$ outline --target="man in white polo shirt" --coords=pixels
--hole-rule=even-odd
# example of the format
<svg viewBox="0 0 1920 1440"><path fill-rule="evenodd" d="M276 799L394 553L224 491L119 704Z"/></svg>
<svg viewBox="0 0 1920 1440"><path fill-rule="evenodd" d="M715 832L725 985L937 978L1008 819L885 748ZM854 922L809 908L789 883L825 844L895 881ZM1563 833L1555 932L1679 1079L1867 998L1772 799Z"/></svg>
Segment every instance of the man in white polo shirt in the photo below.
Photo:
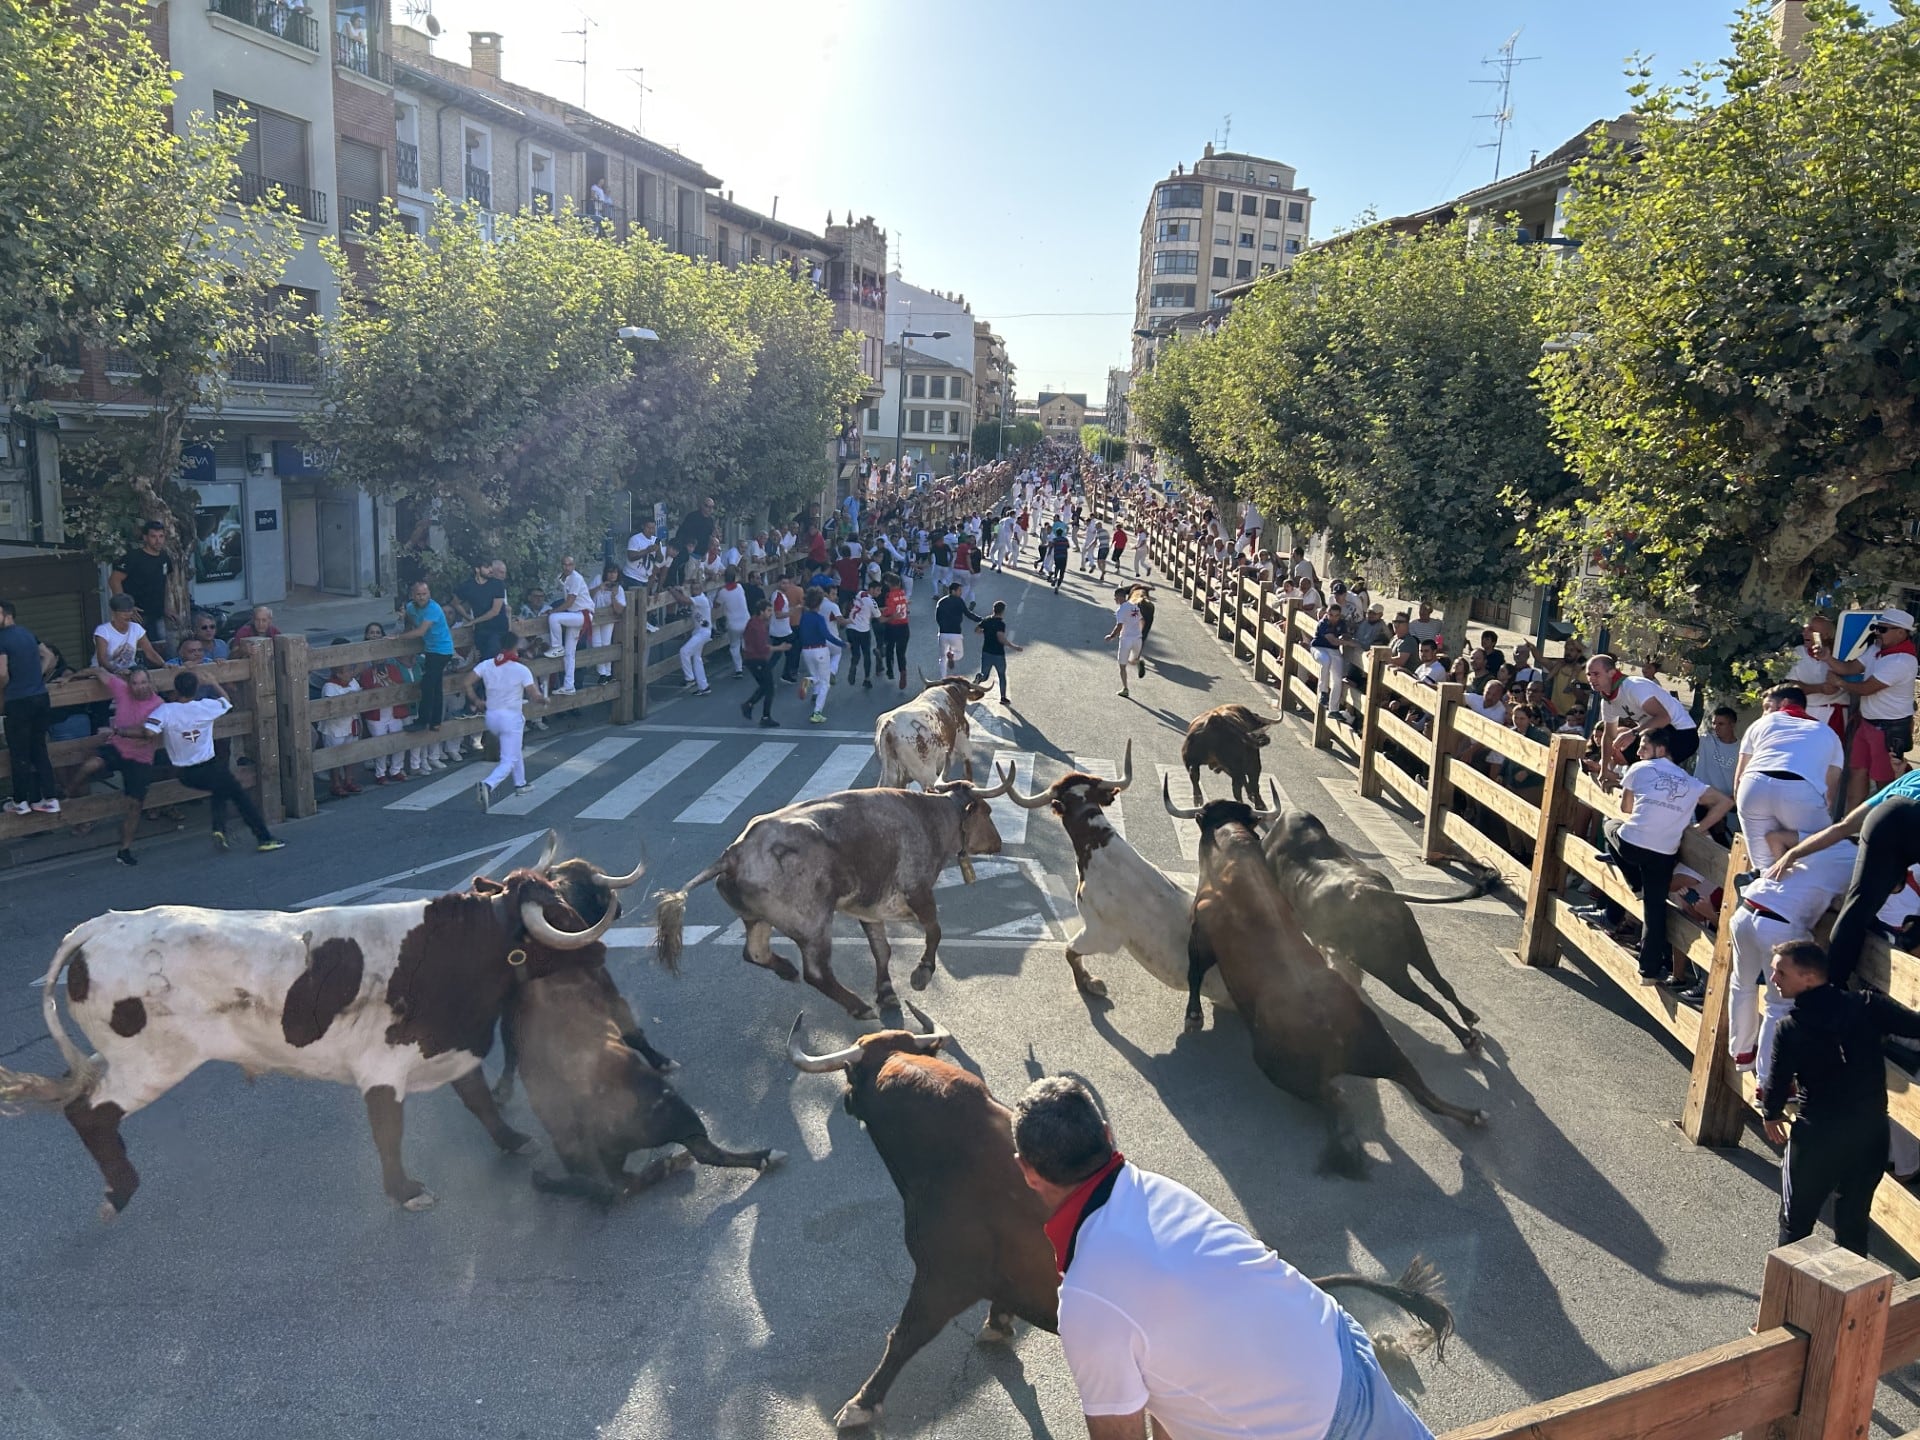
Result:
<svg viewBox="0 0 1920 1440"><path fill-rule="evenodd" d="M1805 692L1795 683L1773 686L1764 699L1764 714L1743 736L1735 769L1737 813L1755 868L1765 869L1775 858L1768 836L1775 831L1792 831L1795 840L1829 825L1844 773L1844 753L1841 741L1824 719L1815 718L1807 708Z"/></svg>
<svg viewBox="0 0 1920 1440"><path fill-rule="evenodd" d="M1676 764L1685 765L1697 751L1699 738L1696 720L1670 691L1653 679L1621 673L1612 655L1597 654L1587 663L1587 679L1602 702L1602 753L1617 762L1629 762L1637 757L1637 737L1665 725L1677 732L1666 756Z"/></svg>
<svg viewBox="0 0 1920 1440"><path fill-rule="evenodd" d="M1840 673L1838 661L1833 665L1835 682L1856 698L1858 718L1850 760L1853 773L1848 805L1859 805L1870 791L1887 785L1906 769L1904 759L1913 742L1916 679L1920 677L1920 651L1916 651L1913 635L1915 618L1903 609L1883 608L1869 630L1872 642L1862 659L1861 674Z"/></svg>
<svg viewBox="0 0 1920 1440"><path fill-rule="evenodd" d="M1053 1213L1046 1226L1062 1273L1058 1328L1092 1440L1144 1440L1150 1415L1158 1434L1185 1440L1421 1440L1431 1433L1387 1384L1365 1331L1328 1295L1240 1226L1176 1182L1125 1163L1090 1093L1073 1078L1055 1077L1035 1082L1015 1108L1012 1129L1022 1175Z"/></svg>

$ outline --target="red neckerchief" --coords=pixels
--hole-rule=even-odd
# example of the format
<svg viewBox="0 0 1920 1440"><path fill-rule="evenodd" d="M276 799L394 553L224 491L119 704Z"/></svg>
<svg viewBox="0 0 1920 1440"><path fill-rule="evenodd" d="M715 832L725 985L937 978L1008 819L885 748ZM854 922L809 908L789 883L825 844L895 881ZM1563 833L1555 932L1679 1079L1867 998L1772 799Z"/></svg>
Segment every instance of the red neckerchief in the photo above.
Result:
<svg viewBox="0 0 1920 1440"><path fill-rule="evenodd" d="M1124 1156L1117 1150L1101 1168L1074 1188L1045 1224L1045 1230L1053 1246L1059 1271L1064 1275L1070 1260L1075 1238L1094 1190L1125 1163Z"/></svg>
<svg viewBox="0 0 1920 1440"><path fill-rule="evenodd" d="M1774 713L1789 715L1805 720L1813 719L1804 706L1792 704L1781 704Z"/></svg>
<svg viewBox="0 0 1920 1440"><path fill-rule="evenodd" d="M1913 639L1910 635L1909 638L1891 646L1882 646L1878 652L1882 656L1901 654L1920 655L1920 650L1917 650Z"/></svg>
<svg viewBox="0 0 1920 1440"><path fill-rule="evenodd" d="M518 659L517 650L503 650L496 657L495 662L496 666L503 666Z"/></svg>
<svg viewBox="0 0 1920 1440"><path fill-rule="evenodd" d="M1616 670L1616 677L1612 690L1600 692L1603 700L1610 702L1617 696L1625 678L1624 673Z"/></svg>

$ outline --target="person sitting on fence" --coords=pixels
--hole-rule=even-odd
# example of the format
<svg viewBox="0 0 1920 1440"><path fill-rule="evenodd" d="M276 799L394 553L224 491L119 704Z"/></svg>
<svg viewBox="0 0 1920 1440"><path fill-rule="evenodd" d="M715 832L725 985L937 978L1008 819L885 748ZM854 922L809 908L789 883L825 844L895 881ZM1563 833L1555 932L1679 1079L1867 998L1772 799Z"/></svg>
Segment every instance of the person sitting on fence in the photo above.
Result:
<svg viewBox="0 0 1920 1440"><path fill-rule="evenodd" d="M1470 694L1479 695L1496 679L1496 673L1490 662L1488 652L1477 648L1468 651L1463 657L1465 661L1464 682Z"/></svg>
<svg viewBox="0 0 1920 1440"><path fill-rule="evenodd" d="M1734 799L1711 788L1681 768L1671 753L1677 731L1661 724L1640 736L1640 758L1619 778L1624 818L1603 823L1608 853L1629 885L1642 899L1642 931L1637 961L1642 983L1659 983L1683 991L1693 984L1690 961L1673 950L1665 921L1671 878L1685 831L1695 823L1698 806L1707 812L1697 823L1705 831L1731 811ZM1625 913L1611 898L1601 902L1609 918L1617 923Z"/></svg>
<svg viewBox="0 0 1920 1440"><path fill-rule="evenodd" d="M609 563L603 567L599 583L589 592L592 618L591 645L601 647L612 642L617 621L627 608L626 593L620 582L621 572L617 565ZM596 664L597 683L606 684L612 681L615 670L611 661L603 660Z"/></svg>
<svg viewBox="0 0 1920 1440"><path fill-rule="evenodd" d="M165 669L167 663L152 646L143 627L134 618L136 603L131 595L117 594L109 599L109 618L93 630L94 663L96 668L122 675L127 674L144 660L150 668Z"/></svg>
<svg viewBox="0 0 1920 1440"><path fill-rule="evenodd" d="M1827 827L1834 803L1838 800L1844 771L1844 748L1828 724L1806 710L1804 691L1796 684L1781 684L1768 691L1763 703L1765 711L1735 747L1734 777L1740 823L1754 866L1764 870L1776 857L1770 838L1773 832L1789 832L1788 844ZM1704 739L1699 759L1705 760L1709 752ZM1720 711L1715 712L1716 730L1722 724Z"/></svg>
<svg viewBox="0 0 1920 1440"><path fill-rule="evenodd" d="M212 837L218 850L228 849L224 820L230 803L255 835L260 852L275 851L285 846L269 829L247 792L214 753L214 729L217 721L234 707L219 683L203 673L185 669L172 672L173 700L162 703L148 716L143 728L161 739L179 780L187 787L209 793Z"/></svg>
<svg viewBox="0 0 1920 1440"><path fill-rule="evenodd" d="M1489 752L1486 757L1487 774L1509 790L1536 804L1544 787L1543 778L1536 770L1497 753ZM1530 704L1519 702L1507 708L1506 727L1518 735L1543 746L1550 745L1552 738L1550 730L1542 723L1536 710Z"/></svg>
<svg viewBox="0 0 1920 1440"><path fill-rule="evenodd" d="M548 659L564 657L562 683L553 693L567 695L575 692L576 655L581 632L592 624L593 616L591 593L585 577L578 572L574 556L565 556L561 563L561 572L553 605L547 616L549 645L546 654Z"/></svg>
<svg viewBox="0 0 1920 1440"><path fill-rule="evenodd" d="M1640 736L1658 727L1674 731L1668 755L1678 765L1692 759L1698 748L1698 723L1676 697L1656 680L1620 672L1613 655L1594 655L1585 668L1589 682L1601 700L1602 750L1610 764L1627 765L1642 757L1637 750Z"/></svg>
<svg viewBox="0 0 1920 1440"><path fill-rule="evenodd" d="M105 742L78 770L68 790L70 799L85 796L95 775L118 774L125 800L116 860L127 867L138 864L132 848L151 781L158 742L145 728L146 721L163 701L152 685L148 670L136 667L124 678L99 668L93 672L112 696L111 722L105 734Z"/></svg>
<svg viewBox="0 0 1920 1440"><path fill-rule="evenodd" d="M371 660L355 677L361 692L371 692L408 683L405 670L396 659ZM400 733L404 729L409 710L407 705L396 703L361 712L362 732L368 738ZM377 756L369 762L376 785L403 783L406 779L406 754L397 750L391 753ZM377 622L371 622L363 630L363 641L374 641L386 639L384 627Z"/></svg>
<svg viewBox="0 0 1920 1440"><path fill-rule="evenodd" d="M1361 693L1365 693L1366 657L1371 648L1387 643L1391 633L1384 619L1382 606L1376 603L1368 606L1360 619L1350 627L1349 640L1343 651L1349 680Z"/></svg>
<svg viewBox="0 0 1920 1440"><path fill-rule="evenodd" d="M471 579L456 589L453 598L466 619L472 622L472 654L476 661L489 658L501 648L511 627L506 580L507 569L504 560L495 558L473 566Z"/></svg>
<svg viewBox="0 0 1920 1440"><path fill-rule="evenodd" d="M536 586L528 589L524 594L523 601L516 613L516 618L523 620L543 619L550 613L551 607L548 602L547 593L543 588Z"/></svg>
<svg viewBox="0 0 1920 1440"><path fill-rule="evenodd" d="M326 717L318 722L320 748L336 748L350 743L356 736L357 717L350 712ZM361 688L350 665L343 664L330 667L320 695L327 699L358 693ZM330 779L330 795L339 798L361 793L361 788L352 778L349 767L337 766L332 769Z"/></svg>
<svg viewBox="0 0 1920 1440"><path fill-rule="evenodd" d="M1411 635L1409 613L1401 611L1394 616L1386 643L1389 649L1388 664L1410 674L1414 672L1420 657L1420 641Z"/></svg>
<svg viewBox="0 0 1920 1440"><path fill-rule="evenodd" d="M1316 624L1309 647L1318 668L1317 693L1319 706L1327 711L1329 719L1348 719L1345 691L1345 662L1342 650L1348 636L1345 612L1337 605L1329 607Z"/></svg>

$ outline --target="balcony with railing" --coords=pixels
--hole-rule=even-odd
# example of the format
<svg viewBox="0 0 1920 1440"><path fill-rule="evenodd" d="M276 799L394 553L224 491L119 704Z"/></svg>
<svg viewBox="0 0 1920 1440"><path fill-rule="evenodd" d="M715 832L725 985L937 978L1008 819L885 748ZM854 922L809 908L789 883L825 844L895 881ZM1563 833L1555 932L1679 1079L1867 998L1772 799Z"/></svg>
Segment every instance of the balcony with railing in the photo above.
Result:
<svg viewBox="0 0 1920 1440"><path fill-rule="evenodd" d="M710 247L706 237L688 232L682 232L679 243L676 248L682 253L692 258L701 259L707 258Z"/></svg>
<svg viewBox="0 0 1920 1440"><path fill-rule="evenodd" d="M318 17L304 8L297 9L278 0L209 0L209 12L280 38L316 53L321 50L321 31Z"/></svg>
<svg viewBox="0 0 1920 1440"><path fill-rule="evenodd" d="M345 238L369 235L385 218L382 200L351 196L343 192L339 198L341 235Z"/></svg>
<svg viewBox="0 0 1920 1440"><path fill-rule="evenodd" d="M590 208L579 217L585 225L606 238L625 241L629 228L628 216L624 207L608 202L590 202Z"/></svg>
<svg viewBox="0 0 1920 1440"><path fill-rule="evenodd" d="M327 224L328 215L326 194L303 185L242 171L236 179L234 190L236 200L242 205L259 204L289 212L306 221L321 225Z"/></svg>
<svg viewBox="0 0 1920 1440"><path fill-rule="evenodd" d="M395 172L397 184L416 189L420 187L419 145L397 140L395 150Z"/></svg>
<svg viewBox="0 0 1920 1440"><path fill-rule="evenodd" d="M643 225L647 234L669 250L677 250L679 234L677 227L659 218L644 220Z"/></svg>
<svg viewBox="0 0 1920 1440"><path fill-rule="evenodd" d="M489 172L469 164L465 168L464 182L466 198L485 209L492 209L491 194L491 178Z"/></svg>
<svg viewBox="0 0 1920 1440"><path fill-rule="evenodd" d="M550 216L557 214L558 210L554 193L551 189L531 188L529 207L536 214Z"/></svg>
<svg viewBox="0 0 1920 1440"><path fill-rule="evenodd" d="M303 346L293 342L278 342L236 356L230 367L230 379L237 384L287 386L311 386L316 383L319 371L318 351L310 345Z"/></svg>
<svg viewBox="0 0 1920 1440"><path fill-rule="evenodd" d="M354 38L344 31L336 31L334 39L334 59L336 65L384 83L392 83L390 57L368 40Z"/></svg>

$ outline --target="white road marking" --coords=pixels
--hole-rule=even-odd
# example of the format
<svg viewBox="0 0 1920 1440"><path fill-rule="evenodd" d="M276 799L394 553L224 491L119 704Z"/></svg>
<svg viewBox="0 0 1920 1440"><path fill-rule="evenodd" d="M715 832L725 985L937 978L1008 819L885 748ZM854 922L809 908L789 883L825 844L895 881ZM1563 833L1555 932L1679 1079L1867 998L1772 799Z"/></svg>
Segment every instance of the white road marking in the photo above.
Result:
<svg viewBox="0 0 1920 1440"><path fill-rule="evenodd" d="M458 797L471 797L475 784L487 774L491 767L483 759L467 760L463 758L446 776L426 784L408 782L408 789L401 797L387 803L383 808L398 811L427 811ZM526 748L524 755L529 759L556 742L557 736Z"/></svg>
<svg viewBox="0 0 1920 1440"><path fill-rule="evenodd" d="M1092 758L1075 754L1072 759L1075 769L1105 780L1119 780L1119 770L1114 761ZM1122 798L1118 798L1104 809L1107 819L1121 839L1126 839L1127 835Z"/></svg>
<svg viewBox="0 0 1920 1440"><path fill-rule="evenodd" d="M1168 792L1172 795L1175 804L1185 806L1191 804L1191 786L1184 766L1161 763L1156 768ZM1199 856L1199 833L1197 823L1191 820L1169 818L1174 827L1181 855L1189 862L1197 865Z"/></svg>
<svg viewBox="0 0 1920 1440"><path fill-rule="evenodd" d="M667 734L709 735L745 739L757 733L757 727L721 724L711 725L657 724L650 721L641 721L625 728L632 732ZM811 740L872 740L872 730L845 730L809 727L804 730L804 738Z"/></svg>
<svg viewBox="0 0 1920 1440"><path fill-rule="evenodd" d="M716 747L717 741L688 740L678 742L634 774L610 789L601 797L579 812L577 818L597 820L619 820L629 818L636 810Z"/></svg>
<svg viewBox="0 0 1920 1440"><path fill-rule="evenodd" d="M839 745L835 748L787 803L797 804L852 787L869 762L878 763L872 743Z"/></svg>
<svg viewBox="0 0 1920 1440"><path fill-rule="evenodd" d="M1004 846L1024 844L1030 812L1017 805L1005 794L989 802L995 825ZM995 756L995 766L1010 766L1014 773L1014 784L1024 792L1031 792L1034 753L1022 751ZM1000 783L997 774L988 783ZM988 777L982 776L983 783Z"/></svg>
<svg viewBox="0 0 1920 1440"><path fill-rule="evenodd" d="M676 823L707 824L722 824L797 748L794 743L771 742L759 744L700 797L675 817Z"/></svg>
<svg viewBox="0 0 1920 1440"><path fill-rule="evenodd" d="M519 852L544 838L546 831L535 830L510 839L495 842L411 867L402 871L361 882L299 902L293 909L303 909L342 904L377 891L397 887L399 883L423 874L458 865L462 866L460 878L463 883L475 875L504 871ZM482 865L469 865L465 863L482 856L489 857Z"/></svg>
<svg viewBox="0 0 1920 1440"><path fill-rule="evenodd" d="M1046 917L1036 912L1019 919L972 933L971 939L1051 939L1052 933Z"/></svg>
<svg viewBox="0 0 1920 1440"><path fill-rule="evenodd" d="M612 759L640 742L637 738L612 736L596 741L570 757L552 770L532 779L530 793L509 795L492 802L490 814L523 815L554 798Z"/></svg>
<svg viewBox="0 0 1920 1440"><path fill-rule="evenodd" d="M971 732L979 743L998 745L1012 745L1018 743L1006 718L989 709L985 704L976 702L968 708L968 719Z"/></svg>
<svg viewBox="0 0 1920 1440"><path fill-rule="evenodd" d="M1010 859L976 858L973 863L976 879L987 879L1017 873L1021 868L1017 861ZM965 878L956 865L942 871L934 882L934 888L938 890L966 884Z"/></svg>
<svg viewBox="0 0 1920 1440"><path fill-rule="evenodd" d="M641 949L650 947L655 943L656 929L652 926L614 926L603 937L603 942L608 949L634 948ZM713 925L689 925L684 927L683 943L689 945L701 943L721 928Z"/></svg>

